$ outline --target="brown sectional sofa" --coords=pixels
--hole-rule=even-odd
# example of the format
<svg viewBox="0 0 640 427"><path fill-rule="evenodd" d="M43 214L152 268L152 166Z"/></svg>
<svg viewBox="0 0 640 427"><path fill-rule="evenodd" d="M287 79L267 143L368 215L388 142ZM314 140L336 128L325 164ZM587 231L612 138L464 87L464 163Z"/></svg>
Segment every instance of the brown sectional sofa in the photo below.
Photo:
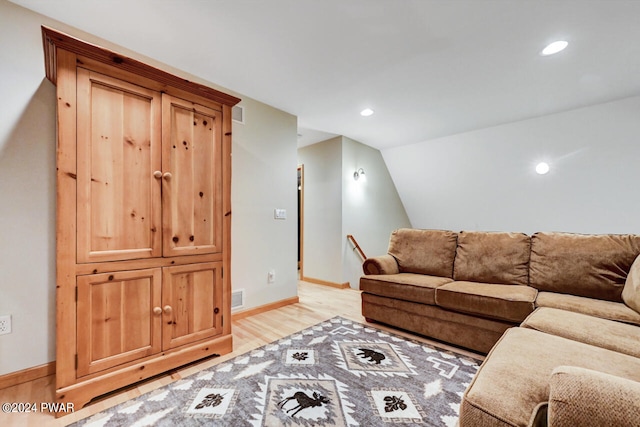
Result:
<svg viewBox="0 0 640 427"><path fill-rule="evenodd" d="M460 426L597 425L640 426L640 235L586 235L566 233L536 233L530 236L519 233L400 229L391 234L388 254L367 259L363 266L365 274L360 281L363 314L368 320L384 323L488 354L485 361L464 395L460 412Z"/></svg>

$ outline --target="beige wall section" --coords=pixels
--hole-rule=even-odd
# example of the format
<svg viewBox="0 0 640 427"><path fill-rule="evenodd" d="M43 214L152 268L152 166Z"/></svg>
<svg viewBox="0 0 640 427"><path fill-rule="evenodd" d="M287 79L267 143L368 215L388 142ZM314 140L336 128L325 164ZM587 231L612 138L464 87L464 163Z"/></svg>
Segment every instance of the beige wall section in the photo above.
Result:
<svg viewBox="0 0 640 427"><path fill-rule="evenodd" d="M359 278L362 274L362 260L345 237L349 234L353 234L368 257L386 253L390 232L397 228L411 226L390 175L379 151L346 137L336 138L298 149L298 160L304 167L304 257L303 268L305 277L341 284L347 282L354 288L359 287ZM355 181L352 174L359 168L365 169L365 176Z"/></svg>
<svg viewBox="0 0 640 427"><path fill-rule="evenodd" d="M233 123L232 202L233 215L232 226L232 290L244 289L245 300L243 310L296 296L297 290L297 118L267 105L236 94L243 99L239 105L244 106L245 124ZM274 220L274 212L276 208L286 209L287 216L285 220ZM275 270L275 281L268 284L268 273Z"/></svg>
<svg viewBox="0 0 640 427"><path fill-rule="evenodd" d="M13 334L0 336L0 375L47 363L55 359L55 88L44 76L44 59L40 26L44 24L131 56L172 73L231 93L242 98L246 120L244 125L234 123L232 203L233 210L232 233L232 287L245 289L245 309L296 296L297 290L296 253L297 217L296 171L297 163L297 121L296 117L180 71L56 22L6 1L0 0L0 92L4 100L0 105L0 271L0 315L12 314ZM273 217L273 208L287 209L288 219L276 221ZM270 269L277 270L275 283L267 285L267 274Z"/></svg>

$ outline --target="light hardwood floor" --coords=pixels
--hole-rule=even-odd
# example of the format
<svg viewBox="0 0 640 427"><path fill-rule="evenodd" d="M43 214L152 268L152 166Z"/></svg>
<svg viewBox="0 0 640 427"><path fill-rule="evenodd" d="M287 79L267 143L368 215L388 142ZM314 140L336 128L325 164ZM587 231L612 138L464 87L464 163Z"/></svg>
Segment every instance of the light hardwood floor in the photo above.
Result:
<svg viewBox="0 0 640 427"><path fill-rule="evenodd" d="M64 426L140 395L148 392L273 341L333 317L340 316L359 322L365 322L361 314L360 292L352 289L339 289L300 281L298 288L300 302L253 316L233 321L234 351L221 357L205 360L151 379L95 400L84 408L77 410L73 413L57 419L48 413L14 414L0 413L0 426L20 427L25 426ZM54 375L0 390L0 403L9 402L35 402L39 408L40 402L54 402ZM483 358L477 354L458 349L420 337L376 324L378 328L393 331L401 335L478 358Z"/></svg>

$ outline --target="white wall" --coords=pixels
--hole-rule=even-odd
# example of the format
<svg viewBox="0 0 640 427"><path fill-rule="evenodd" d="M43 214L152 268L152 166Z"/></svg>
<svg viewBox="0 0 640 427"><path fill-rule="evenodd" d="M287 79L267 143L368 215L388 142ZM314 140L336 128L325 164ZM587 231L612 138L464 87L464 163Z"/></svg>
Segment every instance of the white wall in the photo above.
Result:
<svg viewBox="0 0 640 427"><path fill-rule="evenodd" d="M342 249L343 281L348 281L353 288L359 288L359 279L362 275L362 259L353 249L353 245L343 237L349 234L353 234L367 257L387 254L390 233L397 228L412 226L379 150L370 147L343 136L342 156ZM356 181L353 177L353 172L361 167L366 173Z"/></svg>
<svg viewBox="0 0 640 427"><path fill-rule="evenodd" d="M639 211L640 153L640 96L608 103L437 139L408 146L384 150L383 155L414 228L442 228L456 230L499 230L532 233L536 231L562 231L586 233L640 233ZM547 161L552 168L547 175L537 175L533 169L539 161Z"/></svg>
<svg viewBox="0 0 640 427"><path fill-rule="evenodd" d="M304 221L303 276L336 283L343 283L341 263L342 223L342 180L341 176L342 168L342 137L337 137L329 140L298 149L298 163L304 166Z"/></svg>
<svg viewBox="0 0 640 427"><path fill-rule="evenodd" d="M0 336L0 375L47 363L55 358L55 87L45 79L41 32L40 25L45 24L139 59L191 80L210 85L215 85L103 41L10 3L5 0L0 0L0 93L3 99L0 110L0 315L11 314L13 319L13 334ZM245 288L246 309L297 295L296 245L297 227L297 197L295 184L297 161L297 125L295 117L236 93L230 92L244 99L241 104L245 106L246 124L233 126L232 241L232 284L234 289ZM272 212L275 207L287 209L287 221L274 221ZM268 269L276 269L276 283L267 285Z"/></svg>
<svg viewBox="0 0 640 427"><path fill-rule="evenodd" d="M349 234L353 234L368 257L387 253L390 232L397 228L410 226L409 221L382 157L381 153L377 150L345 137L336 138L298 149L299 163L304 165L304 245L303 272L305 277L342 284L348 282L353 289L359 287L359 278L362 274L362 260L345 237ZM356 182L353 178L353 172L360 168L365 169L365 175Z"/></svg>
<svg viewBox="0 0 640 427"><path fill-rule="evenodd" d="M0 92L2 99L0 106L0 315L12 315L13 334L0 336L0 374L43 364L54 359L55 323L55 110L55 87L44 78L44 59L39 24L32 13L2 0L0 4Z"/></svg>

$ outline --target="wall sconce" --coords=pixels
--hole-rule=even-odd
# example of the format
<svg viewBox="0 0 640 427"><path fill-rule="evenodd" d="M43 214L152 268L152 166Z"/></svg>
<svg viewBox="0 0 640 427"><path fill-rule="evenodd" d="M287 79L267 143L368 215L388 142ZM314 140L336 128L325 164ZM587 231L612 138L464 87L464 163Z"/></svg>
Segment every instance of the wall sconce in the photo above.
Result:
<svg viewBox="0 0 640 427"><path fill-rule="evenodd" d="M359 168L358 170L354 172L353 177L356 182L360 177L365 175L365 170L364 172L363 168Z"/></svg>

